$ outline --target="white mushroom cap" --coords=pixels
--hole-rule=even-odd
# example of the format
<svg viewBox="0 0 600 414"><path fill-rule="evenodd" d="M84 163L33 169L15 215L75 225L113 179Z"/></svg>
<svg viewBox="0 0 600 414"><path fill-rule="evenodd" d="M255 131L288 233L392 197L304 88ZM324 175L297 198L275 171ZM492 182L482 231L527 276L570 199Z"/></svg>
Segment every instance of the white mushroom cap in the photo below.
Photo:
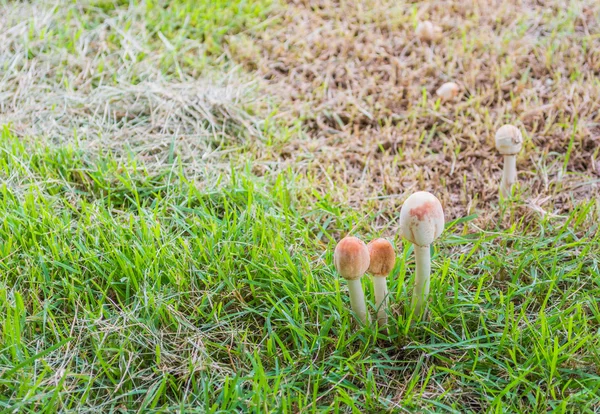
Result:
<svg viewBox="0 0 600 414"><path fill-rule="evenodd" d="M442 28L439 26L433 24L429 21L422 21L424 22L419 22L415 30L415 33L419 39L423 42L430 42L435 41L440 39L442 35Z"/></svg>
<svg viewBox="0 0 600 414"><path fill-rule="evenodd" d="M421 191L413 194L406 200L402 206L400 214L400 231L404 238L416 245L421 246L427 246L440 236L444 228L445 223L443 210L440 201L431 193Z"/></svg>
<svg viewBox="0 0 600 414"><path fill-rule="evenodd" d="M424 22L419 22L416 28L415 32L418 38L422 41L432 41L435 36L435 29L433 24L429 21L422 21Z"/></svg>
<svg viewBox="0 0 600 414"><path fill-rule="evenodd" d="M523 138L521 133L519 129L514 126L510 125L505 125L498 129L495 135L495 144L498 151L503 155L514 155L520 152L523 142Z"/></svg>
<svg viewBox="0 0 600 414"><path fill-rule="evenodd" d="M356 237L349 236L342 239L337 245L334 252L334 264L339 274L345 279L349 280L360 279L368 269L370 264L370 256L369 251L365 243Z"/></svg>
<svg viewBox="0 0 600 414"><path fill-rule="evenodd" d="M447 82L442 85L436 90L436 94L440 97L442 101L446 101L450 100L454 98L458 95L460 91L460 87L456 83L452 82Z"/></svg>

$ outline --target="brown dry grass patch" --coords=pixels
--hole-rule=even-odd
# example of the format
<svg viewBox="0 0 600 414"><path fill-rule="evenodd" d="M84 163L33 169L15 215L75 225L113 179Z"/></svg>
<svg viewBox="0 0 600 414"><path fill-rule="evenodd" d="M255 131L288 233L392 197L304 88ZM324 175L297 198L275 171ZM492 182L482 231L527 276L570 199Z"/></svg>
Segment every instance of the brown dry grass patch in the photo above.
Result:
<svg viewBox="0 0 600 414"><path fill-rule="evenodd" d="M300 119L306 134L289 142L277 153L321 193L357 208L380 212L380 226L395 215L405 197L416 190L430 190L440 198L450 219L478 212L482 223L494 218L502 163L493 146L493 134L502 124L513 123L523 130L526 141L519 160L522 212L536 217L563 214L580 201L598 196L600 129L600 3L590 0L572 2L496 1L461 1L404 3L390 0L324 1L292 1L281 10L281 23L251 38L238 37L230 45L230 56L267 80L267 92L278 95L286 117ZM419 20L431 20L443 28L443 38L432 44L421 43L413 33ZM439 105L434 91L446 81L456 81L462 89L458 100Z"/></svg>

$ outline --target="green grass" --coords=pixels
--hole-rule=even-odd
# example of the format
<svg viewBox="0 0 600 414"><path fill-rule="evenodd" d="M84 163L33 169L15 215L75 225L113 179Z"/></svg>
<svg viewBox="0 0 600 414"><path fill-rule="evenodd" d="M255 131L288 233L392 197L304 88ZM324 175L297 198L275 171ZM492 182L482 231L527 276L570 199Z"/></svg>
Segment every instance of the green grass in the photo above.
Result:
<svg viewBox="0 0 600 414"><path fill-rule="evenodd" d="M20 16L17 3L0 0L14 26L0 57L5 72L0 103L19 118L0 131L0 412L460 412L598 412L600 408L600 202L596 196L574 194L551 201L573 207L567 215L542 217L534 208L544 200L518 199L506 206L483 200L478 207L497 226L481 227L472 215L451 221L434 247L429 318L411 322L409 305L414 274L413 247L396 236L396 218L382 197L368 197L362 210L353 210L339 195L357 192L334 175L347 172L336 161L319 159L318 147L334 148L306 129L302 119L290 121L275 109L264 115L269 99L255 102L250 98L209 99L200 95L222 93L195 85L213 71L231 70L230 54L253 57L253 34L274 22L273 1L110 1L66 2L50 10L48 21ZM346 284L333 270L332 254L336 241L350 232L366 240L391 235L399 256L390 281L389 333L378 332L375 326L359 326L349 307ZM553 196L571 191L565 180L585 180L572 169L573 158L596 161L597 149L583 150L579 136L592 136L592 118L575 115L577 127L561 115L556 138L569 137L556 162L563 175L550 183ZM546 159L535 156L542 147L530 144L531 170L522 172L523 187L545 178ZM579 13L570 9L552 21L556 32L575 32ZM482 50L478 36L465 39L465 54ZM494 119L491 115L473 122L479 136ZM506 62L502 79L511 80L520 67ZM373 292L368 278L362 279L373 316ZM435 144L436 124L418 138ZM550 50L545 56L547 66L563 64ZM417 125L426 114L414 110L406 115ZM394 180L398 160L411 161L404 153L391 163ZM554 40L541 38L540 54ZM192 89L200 98L181 93L183 87ZM525 34L531 25L526 18L519 29ZM426 164L425 153L412 153ZM539 107L536 94L530 108ZM138 83L152 90L139 92ZM451 148L457 156L465 149Z"/></svg>
<svg viewBox="0 0 600 414"><path fill-rule="evenodd" d="M382 411L399 409L424 411L593 411L600 403L599 349L600 237L594 220L599 206L592 202L582 204L566 219L532 224L517 221L512 229L463 234L466 219L450 224L435 250L430 319L411 326L406 317L414 265L410 246L397 240L399 259L390 281L392 308L390 334L377 333L372 325L359 329L348 309L347 289L331 267L331 254L337 236L358 224L358 232L367 240L369 219L323 200L313 205L305 205L291 175L283 174L270 184L250 174L246 168L233 168L229 183L199 188L176 162L159 173L149 173L138 159L118 163L108 153L95 158L75 147L49 147L16 138L6 127L0 141L0 270L2 277L0 284L0 404L6 411L43 412L86 409L195 410L200 412L263 411Z"/></svg>
<svg viewBox="0 0 600 414"><path fill-rule="evenodd" d="M156 33L160 32L177 47L179 42L187 38L194 38L202 41L214 53L221 53L225 35L234 35L244 30L263 25L273 1L269 0L250 1L246 0L204 0L200 1L182 0L169 1L168 3L152 0L147 3L147 26L151 31Z"/></svg>
<svg viewBox="0 0 600 414"><path fill-rule="evenodd" d="M27 59L48 55L56 59L53 68L55 76L67 83L72 75L87 75L86 70L90 70L95 85L118 82L128 73L136 83L148 78L147 65L156 65L166 77L184 78L191 75L195 77L213 67L229 70L231 66L226 54L229 37L262 29L274 21L267 15L274 5L274 0L180 0L172 1L152 0L146 1L102 0L86 2L73 2L50 8L40 6L40 10L49 10L54 19L48 19L49 24L38 26L39 22L30 22L28 32L19 40L27 49Z"/></svg>

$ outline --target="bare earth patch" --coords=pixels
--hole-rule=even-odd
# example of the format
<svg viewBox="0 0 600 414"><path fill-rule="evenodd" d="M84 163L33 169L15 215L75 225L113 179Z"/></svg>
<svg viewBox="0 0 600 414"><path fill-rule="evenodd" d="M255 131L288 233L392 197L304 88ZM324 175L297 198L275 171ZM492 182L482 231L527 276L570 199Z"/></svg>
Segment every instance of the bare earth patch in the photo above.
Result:
<svg viewBox="0 0 600 414"><path fill-rule="evenodd" d="M439 196L451 220L477 211L481 224L493 218L503 161L494 148L493 134L502 124L513 123L524 131L525 148L519 156L522 213L536 216L564 214L580 201L599 196L600 162L598 156L600 144L600 3L593 1L559 2L423 2L412 4L384 0L348 1L293 1L281 11L282 23L259 34L257 41L239 40L231 45L231 57L258 71L268 82L267 91L279 95L290 119L300 117L308 135L294 141L279 153L318 190L355 207L380 211L380 226L395 216L406 195L418 190L429 190ZM432 44L421 43L413 32L418 21L430 20L443 28L443 38ZM460 97L454 102L437 103L436 89L449 80L461 85Z"/></svg>

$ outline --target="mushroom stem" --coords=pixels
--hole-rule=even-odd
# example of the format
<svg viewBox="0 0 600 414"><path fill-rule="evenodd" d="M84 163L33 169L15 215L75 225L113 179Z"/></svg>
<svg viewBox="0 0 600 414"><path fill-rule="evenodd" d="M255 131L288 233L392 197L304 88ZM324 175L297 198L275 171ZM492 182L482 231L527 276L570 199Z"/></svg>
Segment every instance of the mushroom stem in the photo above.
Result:
<svg viewBox="0 0 600 414"><path fill-rule="evenodd" d="M350 279L346 281L348 282L349 291L351 307L354 312L363 324L366 324L366 314L367 314L364 295L360 279Z"/></svg>
<svg viewBox="0 0 600 414"><path fill-rule="evenodd" d="M387 306L387 296L388 292L387 287L387 280L385 276L374 275L373 280L373 284L374 288L377 312L377 318L379 326L387 325L387 314L386 310Z"/></svg>
<svg viewBox="0 0 600 414"><path fill-rule="evenodd" d="M429 292L430 284L431 259L430 254L430 246L422 246L414 245L416 264L416 270L414 288L412 300L412 305L414 309L414 316L419 317L424 313Z"/></svg>
<svg viewBox="0 0 600 414"><path fill-rule="evenodd" d="M503 197L507 197L510 196L512 186L516 183L517 179L516 160L516 155L504 155L504 165L503 174L501 182L501 186L500 190Z"/></svg>
<svg viewBox="0 0 600 414"><path fill-rule="evenodd" d="M513 184L517 182L516 156L522 148L523 144L523 138L519 129L511 125L504 125L496 131L495 138L495 145L498 152L504 156L504 165L503 174L500 186L500 197L503 198L510 196Z"/></svg>

